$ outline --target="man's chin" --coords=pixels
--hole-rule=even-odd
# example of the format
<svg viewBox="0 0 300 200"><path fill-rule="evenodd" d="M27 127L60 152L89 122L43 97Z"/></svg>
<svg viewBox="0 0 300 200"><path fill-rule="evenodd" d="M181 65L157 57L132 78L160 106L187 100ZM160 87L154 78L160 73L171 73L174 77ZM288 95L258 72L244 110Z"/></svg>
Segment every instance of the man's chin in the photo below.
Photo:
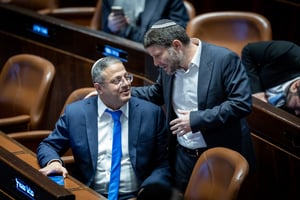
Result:
<svg viewBox="0 0 300 200"><path fill-rule="evenodd" d="M131 97L131 93L129 92L130 93L125 92L127 93L122 93L121 97L124 101L128 101Z"/></svg>

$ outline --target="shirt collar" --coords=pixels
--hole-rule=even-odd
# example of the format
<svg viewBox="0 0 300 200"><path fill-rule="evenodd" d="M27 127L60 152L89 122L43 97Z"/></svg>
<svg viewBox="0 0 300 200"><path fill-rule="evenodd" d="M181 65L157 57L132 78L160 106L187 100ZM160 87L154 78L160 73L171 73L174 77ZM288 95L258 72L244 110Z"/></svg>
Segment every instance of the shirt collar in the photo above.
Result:
<svg viewBox="0 0 300 200"><path fill-rule="evenodd" d="M184 69L180 69L176 70L176 73L177 75L182 74L188 73L191 68L195 67L199 68L200 60L201 56L202 46L201 40L197 39L198 38L193 38L192 42L198 46L196 51L191 61L188 65L188 69L186 72Z"/></svg>
<svg viewBox="0 0 300 200"><path fill-rule="evenodd" d="M109 108L105 105L104 104L98 95L98 102L97 100L98 108L98 116L101 117L105 111L107 109L111 110L113 109ZM127 119L129 114L129 111L128 113L129 109L128 108L129 106L128 102L124 104L119 110L121 110L123 114L124 114Z"/></svg>

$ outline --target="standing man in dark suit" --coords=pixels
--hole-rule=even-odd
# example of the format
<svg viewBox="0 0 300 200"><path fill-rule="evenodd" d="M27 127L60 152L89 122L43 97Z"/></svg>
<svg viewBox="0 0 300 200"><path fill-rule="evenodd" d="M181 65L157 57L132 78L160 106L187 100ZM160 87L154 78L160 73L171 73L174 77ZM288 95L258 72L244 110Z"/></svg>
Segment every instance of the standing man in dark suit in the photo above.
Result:
<svg viewBox="0 0 300 200"><path fill-rule="evenodd" d="M104 57L95 62L91 71L93 83L98 94L77 102L68 105L65 110L63 115L59 118L53 131L47 138L42 141L37 150L38 161L41 167L40 171L46 175L54 172L66 176L67 172L60 158L70 147L74 155L76 169L72 175L85 184L98 192L107 197L110 180L112 153L112 131L113 123L112 116L106 110L114 111L118 110L122 111L121 117L122 137L122 147L121 170L119 190L119 195L118 199L124 199L135 198L140 189L149 184L155 183L170 186L171 181L170 172L167 154L167 138L164 114L161 108L149 102L137 98L131 97L131 83L134 77L127 72L120 60L110 57Z"/></svg>
<svg viewBox="0 0 300 200"><path fill-rule="evenodd" d="M188 24L189 18L187 11L184 5L183 0L121 0L102 0L101 19L102 31L117 35L124 38L138 42L142 43L145 32L150 28L152 24L161 19L169 19L173 20L184 27ZM119 6L123 8L124 13L123 15L118 13L112 12L111 6Z"/></svg>
<svg viewBox="0 0 300 200"><path fill-rule="evenodd" d="M284 109L296 115L300 115L300 47L294 43L287 41L265 41L261 42L250 43L243 48L242 53L242 61L249 76L252 92L254 96L277 107Z"/></svg>
<svg viewBox="0 0 300 200"><path fill-rule="evenodd" d="M248 126L245 118L251 111L251 91L246 72L238 56L233 52L225 48L206 43L196 38L190 39L186 33L185 29L173 21L169 20L160 20L152 26L145 35L144 46L149 54L153 57L154 64L159 67L159 75L154 85L142 87L132 88L132 95L142 98L160 105L165 105L166 113L166 120L169 125L168 130L170 130L169 145L171 163L175 170L175 183L180 191L184 193L195 163L202 152L209 148L220 146L228 147L239 152L246 157L252 169L254 165L254 155L252 143Z"/></svg>

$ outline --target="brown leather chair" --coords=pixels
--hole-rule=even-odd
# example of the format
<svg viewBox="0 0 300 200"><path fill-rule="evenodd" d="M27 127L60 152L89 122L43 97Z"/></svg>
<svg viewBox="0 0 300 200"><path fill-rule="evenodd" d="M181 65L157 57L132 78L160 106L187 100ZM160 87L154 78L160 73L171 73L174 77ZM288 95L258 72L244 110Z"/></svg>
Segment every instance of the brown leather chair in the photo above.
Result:
<svg viewBox="0 0 300 200"><path fill-rule="evenodd" d="M207 150L200 156L194 168L192 173L186 190L184 196L184 200L233 200L237 198L237 195L242 184L248 174L249 168L248 163L244 157L239 153L230 149L222 147L216 147Z"/></svg>
<svg viewBox="0 0 300 200"><path fill-rule="evenodd" d="M198 15L189 21L187 28L187 32L190 37L195 37L207 42L215 44L226 47L234 51L240 56L242 48L249 42L272 40L272 31L271 26L269 20L265 17L257 13L250 12L234 11L219 11L215 12L211 12L205 13Z"/></svg>
<svg viewBox="0 0 300 200"><path fill-rule="evenodd" d="M28 9L37 11L38 10L47 8L50 9L58 7L58 1L60 0L7 0L7 4L8 3L21 7L26 8Z"/></svg>
<svg viewBox="0 0 300 200"><path fill-rule="evenodd" d="M183 1L185 7L186 7L190 20L194 18L196 15L196 11L194 6L191 2L187 1Z"/></svg>
<svg viewBox="0 0 300 200"><path fill-rule="evenodd" d="M23 131L37 129L42 118L47 99L48 93L55 75L55 68L53 64L46 59L36 55L26 54L20 54L11 57L7 60L2 69L0 76L0 130L6 133L18 131Z"/></svg>
<svg viewBox="0 0 300 200"><path fill-rule="evenodd" d="M8 136L14 139L26 147L34 152L36 152L36 150L40 142L49 135L52 131L50 130L33 130L35 131L31 131L17 132L8 134ZM67 104L86 98L88 96L92 95L96 95L98 94L94 93L95 89L94 87L87 87L85 88L80 88L75 90L70 94L65 102L65 103L61 112L61 114L63 113L65 108ZM62 158L65 164L70 165L74 162L74 158L73 158L71 150L67 151Z"/></svg>
<svg viewBox="0 0 300 200"><path fill-rule="evenodd" d="M38 11L39 14L50 16L73 23L74 24L82 26L89 27L92 19L95 12L95 7L91 7L85 6L87 7L69 7L53 8L47 9L49 8L43 9Z"/></svg>
<svg viewBox="0 0 300 200"><path fill-rule="evenodd" d="M90 24L90 28L94 30L100 30L101 28L101 14L102 0L98 0L95 8L95 12L94 13Z"/></svg>

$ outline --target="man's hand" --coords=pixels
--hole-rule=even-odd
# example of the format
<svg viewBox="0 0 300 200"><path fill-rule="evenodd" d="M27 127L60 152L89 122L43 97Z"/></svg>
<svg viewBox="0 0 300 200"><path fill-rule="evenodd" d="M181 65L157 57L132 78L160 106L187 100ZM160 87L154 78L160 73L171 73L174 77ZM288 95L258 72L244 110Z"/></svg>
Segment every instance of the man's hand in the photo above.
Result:
<svg viewBox="0 0 300 200"><path fill-rule="evenodd" d="M172 134L176 134L180 136L181 136L191 131L190 122L190 111L188 111L178 110L179 114L180 112L180 117L175 119L170 122L170 128L172 132Z"/></svg>
<svg viewBox="0 0 300 200"><path fill-rule="evenodd" d="M267 100L266 94L264 92L261 92L253 94L253 96L265 102L269 102Z"/></svg>
<svg viewBox="0 0 300 200"><path fill-rule="evenodd" d="M46 175L46 176L50 174L60 174L64 177L66 177L68 173L68 172L65 167L63 167L60 161L55 160L55 161L50 162L47 166L39 170L42 174Z"/></svg>
<svg viewBox="0 0 300 200"><path fill-rule="evenodd" d="M108 19L108 27L112 33L116 33L120 31L121 29L129 24L129 20L127 16L123 15L119 15L112 12L112 13L109 14Z"/></svg>

